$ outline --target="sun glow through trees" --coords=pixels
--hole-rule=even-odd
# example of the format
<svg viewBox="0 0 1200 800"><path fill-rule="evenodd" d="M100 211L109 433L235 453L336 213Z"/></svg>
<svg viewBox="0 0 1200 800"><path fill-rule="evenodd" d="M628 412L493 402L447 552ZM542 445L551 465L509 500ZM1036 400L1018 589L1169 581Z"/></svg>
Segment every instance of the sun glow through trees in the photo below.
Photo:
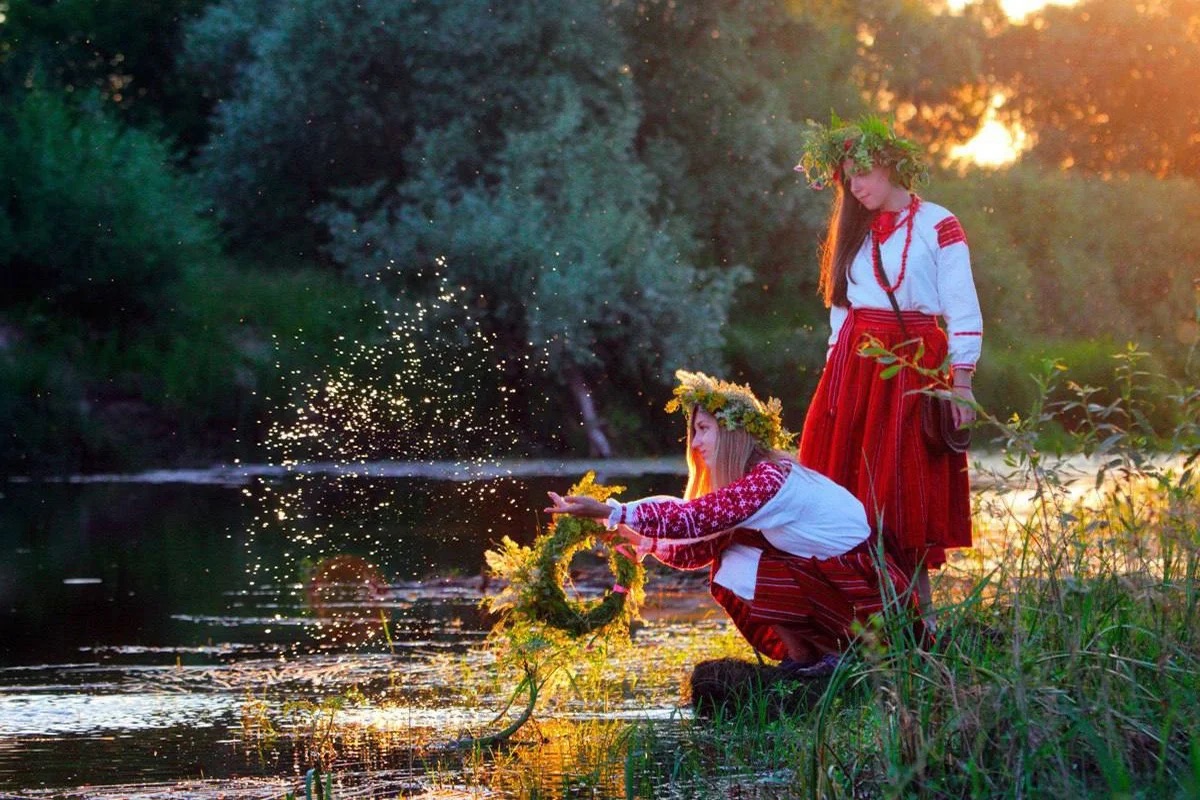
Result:
<svg viewBox="0 0 1200 800"><path fill-rule="evenodd" d="M1024 20L1026 16L1049 5L1074 5L1077 0L1000 0L1001 7L1010 20L1017 22ZM970 4L974 0L948 0L948 5L951 10L957 11Z"/></svg>
<svg viewBox="0 0 1200 800"><path fill-rule="evenodd" d="M1019 126L1009 126L997 119L996 111L1006 100L1001 93L993 97L980 128L970 140L951 149L950 160L961 164L972 163L980 166L996 168L1015 162L1030 145L1028 133ZM1074 5L1077 0L1000 0L1001 7L1010 20L1020 25L1028 15L1050 5ZM948 0L948 7L953 11L960 11L974 0Z"/></svg>
<svg viewBox="0 0 1200 800"><path fill-rule="evenodd" d="M993 98L980 128L970 140L951 149L949 153L951 161L962 163L970 162L980 166L994 168L1013 163L1030 146L1028 133L1018 125L1014 127L1001 122L997 117L996 112L1006 101L1002 94L997 94Z"/></svg>

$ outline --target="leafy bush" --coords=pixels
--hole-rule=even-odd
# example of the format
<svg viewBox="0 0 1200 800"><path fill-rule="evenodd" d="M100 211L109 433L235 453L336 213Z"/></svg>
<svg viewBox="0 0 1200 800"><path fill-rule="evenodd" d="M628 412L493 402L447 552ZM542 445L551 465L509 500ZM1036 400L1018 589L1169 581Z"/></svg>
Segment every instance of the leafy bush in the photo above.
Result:
<svg viewBox="0 0 1200 800"><path fill-rule="evenodd" d="M57 353L10 344L0 356L0 472L26 472L39 469L55 469L74 468L76 454L87 446L91 432L87 424L82 387L71 369Z"/></svg>
<svg viewBox="0 0 1200 800"><path fill-rule="evenodd" d="M184 67L190 76L221 96L211 122L213 134L196 159L200 174L220 218L240 246L259 248L281 242L312 255L322 231L307 218L315 205L328 199L332 190L395 175L401 164L399 153L411 135L415 111L427 107L411 86L418 75L438 72L414 61L429 39L424 32L426 11L418 6L373 0L334 0L330 2L250 2L227 0L212 5L186 32ZM464 57L472 36L462 32L456 40L435 45L455 48ZM475 12L484 17L490 12L475 3Z"/></svg>
<svg viewBox="0 0 1200 800"><path fill-rule="evenodd" d="M1120 342L1133 341L1162 359L1170 374L1181 375L1186 348L1180 346L1180 327L1195 317L1196 300L1191 284L1200 255L1200 230L1192 200L1197 188L1190 180L1156 180L1147 175L1105 180L1020 167L998 172L975 172L959 180L940 180L932 197L961 216L972 250L973 266L985 313L985 347L994 342L1024 346L1037 339L1056 341L1087 338Z"/></svg>
<svg viewBox="0 0 1200 800"><path fill-rule="evenodd" d="M258 448L272 413L288 403L296 386L332 361L343 337L351 342L369 337L376 321L363 311L363 292L311 265L282 270L219 264L190 266L180 278L173 302L179 309L160 329L140 335L81 337L70 322L39 321L36 341L14 327L2 329L8 339L0 351L0 472L53 472L134 469L151 464L191 464L262 455Z"/></svg>
<svg viewBox="0 0 1200 800"><path fill-rule="evenodd" d="M0 94L15 92L28 83L31 75L39 75L47 86L69 92L96 93L106 108L128 124L161 132L188 145L202 134L208 105L196 83L184 81L172 66L179 49L181 24L208 4L210 0L59 0L49 3L38 0L7 0L0 8Z"/></svg>
<svg viewBox="0 0 1200 800"><path fill-rule="evenodd" d="M136 370L156 377L145 397L178 421L182 430L217 439L217 454L235 431L249 448L258 444L266 418L277 405L288 403L288 392L304 378L329 363L342 338L352 341L369 336L375 320L364 311L365 296L359 289L311 265L291 265L286 269L268 269L258 265L220 265L185 272L179 291L181 312L174 335L146 344L126 356Z"/></svg>
<svg viewBox="0 0 1200 800"><path fill-rule="evenodd" d="M198 203L187 184L173 169L167 148L148 134L124 128L90 102L77 109L55 92L33 89L0 116L0 254L5 257L7 290L0 299L0 309L21 314L34 307L52 318L77 320L93 331L122 331L165 317L171 309L171 292L184 265L210 258L215 252L213 228L197 216Z"/></svg>

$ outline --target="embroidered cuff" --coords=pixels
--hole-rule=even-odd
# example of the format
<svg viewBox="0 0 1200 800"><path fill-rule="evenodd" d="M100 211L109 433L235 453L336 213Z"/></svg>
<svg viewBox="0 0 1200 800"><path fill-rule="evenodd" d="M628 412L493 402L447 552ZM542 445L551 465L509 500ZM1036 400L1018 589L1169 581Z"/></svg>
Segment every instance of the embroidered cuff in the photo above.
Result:
<svg viewBox="0 0 1200 800"><path fill-rule="evenodd" d="M610 531L616 530L618 526L626 521L626 506L612 498L608 498L605 502L612 509L606 521L606 529Z"/></svg>
<svg viewBox="0 0 1200 800"><path fill-rule="evenodd" d="M643 561L647 555L657 554L658 548L658 539L653 537L642 537L638 543L636 550L639 562Z"/></svg>

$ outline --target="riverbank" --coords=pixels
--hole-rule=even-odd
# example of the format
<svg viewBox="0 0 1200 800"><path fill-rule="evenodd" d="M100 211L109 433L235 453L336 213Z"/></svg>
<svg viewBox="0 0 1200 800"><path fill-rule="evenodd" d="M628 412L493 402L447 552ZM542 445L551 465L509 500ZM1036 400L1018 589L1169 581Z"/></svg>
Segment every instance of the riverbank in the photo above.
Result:
<svg viewBox="0 0 1200 800"><path fill-rule="evenodd" d="M178 484L240 486L259 480L281 480L296 476L377 479L408 478L462 482L485 480L554 477L575 479L589 471L595 471L601 484L612 478L626 478L653 475L687 475L686 461L678 456L628 458L551 458L479 459L447 461L377 461L354 463L328 461L286 464L219 464L202 468L159 469L125 472L107 472L53 476L10 476L9 483ZM1026 485L1025 468L1011 463L1005 453L980 451L969 454L969 468L973 489L989 489L1003 485L1013 489L1013 480ZM1094 482L1096 474L1111 461L1111 457L1070 454L1062 456L1043 456L1043 467L1071 483ZM1143 458L1144 466L1156 469L1181 469L1186 462L1182 455Z"/></svg>

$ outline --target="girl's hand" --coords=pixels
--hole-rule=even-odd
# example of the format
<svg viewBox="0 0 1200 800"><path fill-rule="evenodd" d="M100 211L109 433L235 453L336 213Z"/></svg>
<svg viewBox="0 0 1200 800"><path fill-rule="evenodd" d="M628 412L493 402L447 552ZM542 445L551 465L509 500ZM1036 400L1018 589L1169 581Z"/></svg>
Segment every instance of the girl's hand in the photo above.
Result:
<svg viewBox="0 0 1200 800"><path fill-rule="evenodd" d="M612 509L607 505L593 498L585 496L569 496L563 497L554 492L547 492L553 505L545 509L545 513L556 514L566 514L574 516L590 518L607 519Z"/></svg>
<svg viewBox="0 0 1200 800"><path fill-rule="evenodd" d="M641 548L646 541L649 541L635 530L627 525L619 525L615 533L618 540L624 540L624 542L636 548Z"/></svg>
<svg viewBox="0 0 1200 800"><path fill-rule="evenodd" d="M953 390L954 397L968 402L956 402L952 404L952 411L955 427L959 428L974 422L976 418L976 411L970 403L974 403L975 399L971 387L967 386L956 386Z"/></svg>
<svg viewBox="0 0 1200 800"><path fill-rule="evenodd" d="M976 412L974 407L975 399L973 394L972 383L973 374L968 370L956 369L953 375L953 396L966 402L956 402L952 404L953 420L957 429L976 421Z"/></svg>

